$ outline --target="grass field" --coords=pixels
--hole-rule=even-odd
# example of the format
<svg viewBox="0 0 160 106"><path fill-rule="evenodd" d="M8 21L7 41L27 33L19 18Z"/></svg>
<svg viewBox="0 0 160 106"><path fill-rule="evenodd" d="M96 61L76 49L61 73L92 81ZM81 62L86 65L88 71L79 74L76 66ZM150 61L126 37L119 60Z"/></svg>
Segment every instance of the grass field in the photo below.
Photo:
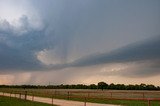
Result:
<svg viewBox="0 0 160 106"><path fill-rule="evenodd" d="M27 94L30 95L45 97L51 97L60 99L64 99L80 101L94 102L99 103L111 104L115 104L129 106L148 106L148 101L132 100L125 100L127 98L160 98L160 91L140 91L118 90L103 90L105 91L99 90L89 90L65 89L25 89L26 92L27 90ZM21 91L22 95L24 93L24 89L0 89L0 91L16 93L20 93ZM160 106L160 101L151 101L151 106ZM112 98L121 99L123 100L112 100ZM123 99L124 98L124 101Z"/></svg>
<svg viewBox="0 0 160 106"><path fill-rule="evenodd" d="M4 97L0 96L0 106L53 106L51 105L37 102L34 102L22 100L15 98ZM55 106L55 105L54 104L54 106Z"/></svg>

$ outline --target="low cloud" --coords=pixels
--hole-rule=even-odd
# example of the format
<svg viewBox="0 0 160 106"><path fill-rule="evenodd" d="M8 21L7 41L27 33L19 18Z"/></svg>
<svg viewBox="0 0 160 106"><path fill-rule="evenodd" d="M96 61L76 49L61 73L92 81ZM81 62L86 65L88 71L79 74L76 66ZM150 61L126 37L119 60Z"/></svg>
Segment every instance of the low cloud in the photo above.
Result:
<svg viewBox="0 0 160 106"><path fill-rule="evenodd" d="M53 66L53 69L55 66L55 68L59 66L59 68L72 67L81 67L94 65L110 63L122 63L129 62L144 61L151 60L149 61L160 60L160 47L159 49L160 43L160 36L157 37L151 38L149 40L136 42L132 44L130 44L124 47L120 48L116 50L114 50L109 53L94 54L87 56L83 57L72 62L67 64Z"/></svg>
<svg viewBox="0 0 160 106"><path fill-rule="evenodd" d="M1 20L0 23L0 70L24 70L28 71L45 70L60 70L73 67L77 68L82 67L88 67L96 65L110 64L123 63L121 64L132 63L143 63L143 64L132 67L115 72L109 72L110 74L131 76L135 77L136 76L143 76L154 75L159 73L159 66L158 64L160 60L160 36L155 37L142 41L136 42L110 52L103 53L97 54L93 54L74 60L70 62L66 60L67 56L67 52L63 52L61 47L65 47L65 49L70 49L64 45L65 39L63 45L57 41L61 41L63 36L56 38L54 34L50 34L53 30L50 32L48 27L44 25L40 27L32 27L30 20L27 16L23 15L18 21L19 25L14 26L6 20ZM66 43L69 41L67 39Z"/></svg>

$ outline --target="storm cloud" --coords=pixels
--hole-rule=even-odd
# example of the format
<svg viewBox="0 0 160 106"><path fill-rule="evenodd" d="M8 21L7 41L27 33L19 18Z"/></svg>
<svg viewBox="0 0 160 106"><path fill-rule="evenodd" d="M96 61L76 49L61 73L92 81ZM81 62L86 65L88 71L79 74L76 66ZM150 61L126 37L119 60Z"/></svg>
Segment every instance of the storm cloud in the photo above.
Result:
<svg viewBox="0 0 160 106"><path fill-rule="evenodd" d="M160 58L160 36L155 38L151 38L151 40L146 41L142 41L134 43L119 49L113 51L109 53L105 53L93 55L82 58L77 60L72 63L71 62L71 66L84 66L100 64L107 63L111 63L128 62L136 61L155 60L159 60Z"/></svg>
<svg viewBox="0 0 160 106"><path fill-rule="evenodd" d="M33 27L32 24L31 25L27 16L24 15L20 17L20 19L16 21L19 25L16 26L11 24L11 23L6 20L0 20L0 36L1 40L0 47L0 68L3 70L34 70L43 68L43 64L41 64L38 60L36 56L36 52L40 51L38 50L49 49L45 47L49 47L48 45L52 44L52 37L47 37L47 34L45 37L45 26L44 28L40 27Z"/></svg>
<svg viewBox="0 0 160 106"><path fill-rule="evenodd" d="M28 76L24 81L33 82L37 82L41 73L49 76L46 82L53 79L52 74L56 78L55 80L61 82L68 79L72 80L73 76L81 75L79 79L87 78L86 74L93 73L88 81L91 81L97 77L100 79L107 76L134 77L142 77L146 78L149 76L154 76L159 75L160 48L160 0L133 0L135 1L117 0L84 0L86 1L78 0L46 0L48 1L40 0L15 0L14 2L11 0L0 0L0 73L11 74L10 77L14 73L19 73L19 75ZM64 77L66 78L62 81L59 76ZM40 77L45 81L43 75ZM15 76L15 82L17 81Z"/></svg>
<svg viewBox="0 0 160 106"><path fill-rule="evenodd" d="M120 48L116 50L114 50L108 53L94 54L87 56L83 57L72 62L67 64L54 66L56 68L75 67L80 67L96 65L100 64L111 63L119 63L132 62L136 62L143 61L141 62L148 61L153 61L159 62L160 58L160 36L156 36L158 37L151 38L144 41L135 42L135 43L127 45L127 46Z"/></svg>

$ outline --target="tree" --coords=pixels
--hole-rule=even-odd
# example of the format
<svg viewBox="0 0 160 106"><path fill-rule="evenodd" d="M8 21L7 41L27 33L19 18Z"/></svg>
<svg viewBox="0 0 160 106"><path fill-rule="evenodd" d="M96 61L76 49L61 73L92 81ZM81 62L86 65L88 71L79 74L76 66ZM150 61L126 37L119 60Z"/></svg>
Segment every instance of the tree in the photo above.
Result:
<svg viewBox="0 0 160 106"><path fill-rule="evenodd" d="M102 89L102 90L107 88L108 86L108 84L104 82L99 82L98 85L98 89Z"/></svg>
<svg viewBox="0 0 160 106"><path fill-rule="evenodd" d="M97 89L97 86L94 84L90 84L89 87L89 89Z"/></svg>

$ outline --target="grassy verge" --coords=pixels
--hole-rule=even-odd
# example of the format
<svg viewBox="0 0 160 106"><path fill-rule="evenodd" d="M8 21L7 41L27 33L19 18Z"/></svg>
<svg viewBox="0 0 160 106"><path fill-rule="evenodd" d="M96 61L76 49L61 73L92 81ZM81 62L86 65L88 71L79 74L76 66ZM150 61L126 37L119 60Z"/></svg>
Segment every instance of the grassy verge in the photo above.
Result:
<svg viewBox="0 0 160 106"><path fill-rule="evenodd" d="M59 99L72 100L76 101L80 101L85 102L83 101L94 103L109 104L119 105L126 106L148 106L148 101L144 101L134 100L114 100L100 99L93 99L89 98L85 100L85 98L77 98L71 97L68 99L69 98L65 95L58 95L54 96L54 98ZM151 106L160 106L160 101L152 101L150 102ZM37 94L34 95L42 97L47 97L51 98L51 95L44 95L42 94L43 95L39 94L35 95Z"/></svg>
<svg viewBox="0 0 160 106"><path fill-rule="evenodd" d="M98 103L111 104L119 105L126 106L148 106L148 102L146 101L131 100L112 100L98 99L89 99L86 101L91 102ZM158 102L152 101L151 104L151 106L160 106L160 102Z"/></svg>
<svg viewBox="0 0 160 106"><path fill-rule="evenodd" d="M33 102L26 100L28 101L22 100L15 98L4 97L0 96L0 106L51 106L53 105L42 103L37 102ZM54 106L56 106L55 104Z"/></svg>
<svg viewBox="0 0 160 106"><path fill-rule="evenodd" d="M132 100L114 100L100 99L87 99L86 102L96 103L107 104L121 105L124 106L148 106L148 101L144 101ZM150 106L160 106L160 101L151 101L150 104ZM69 100L79 101L83 101L84 103L85 99L81 98L70 98ZM63 99L67 99L65 98L64 98ZM63 98L59 98L61 99Z"/></svg>

